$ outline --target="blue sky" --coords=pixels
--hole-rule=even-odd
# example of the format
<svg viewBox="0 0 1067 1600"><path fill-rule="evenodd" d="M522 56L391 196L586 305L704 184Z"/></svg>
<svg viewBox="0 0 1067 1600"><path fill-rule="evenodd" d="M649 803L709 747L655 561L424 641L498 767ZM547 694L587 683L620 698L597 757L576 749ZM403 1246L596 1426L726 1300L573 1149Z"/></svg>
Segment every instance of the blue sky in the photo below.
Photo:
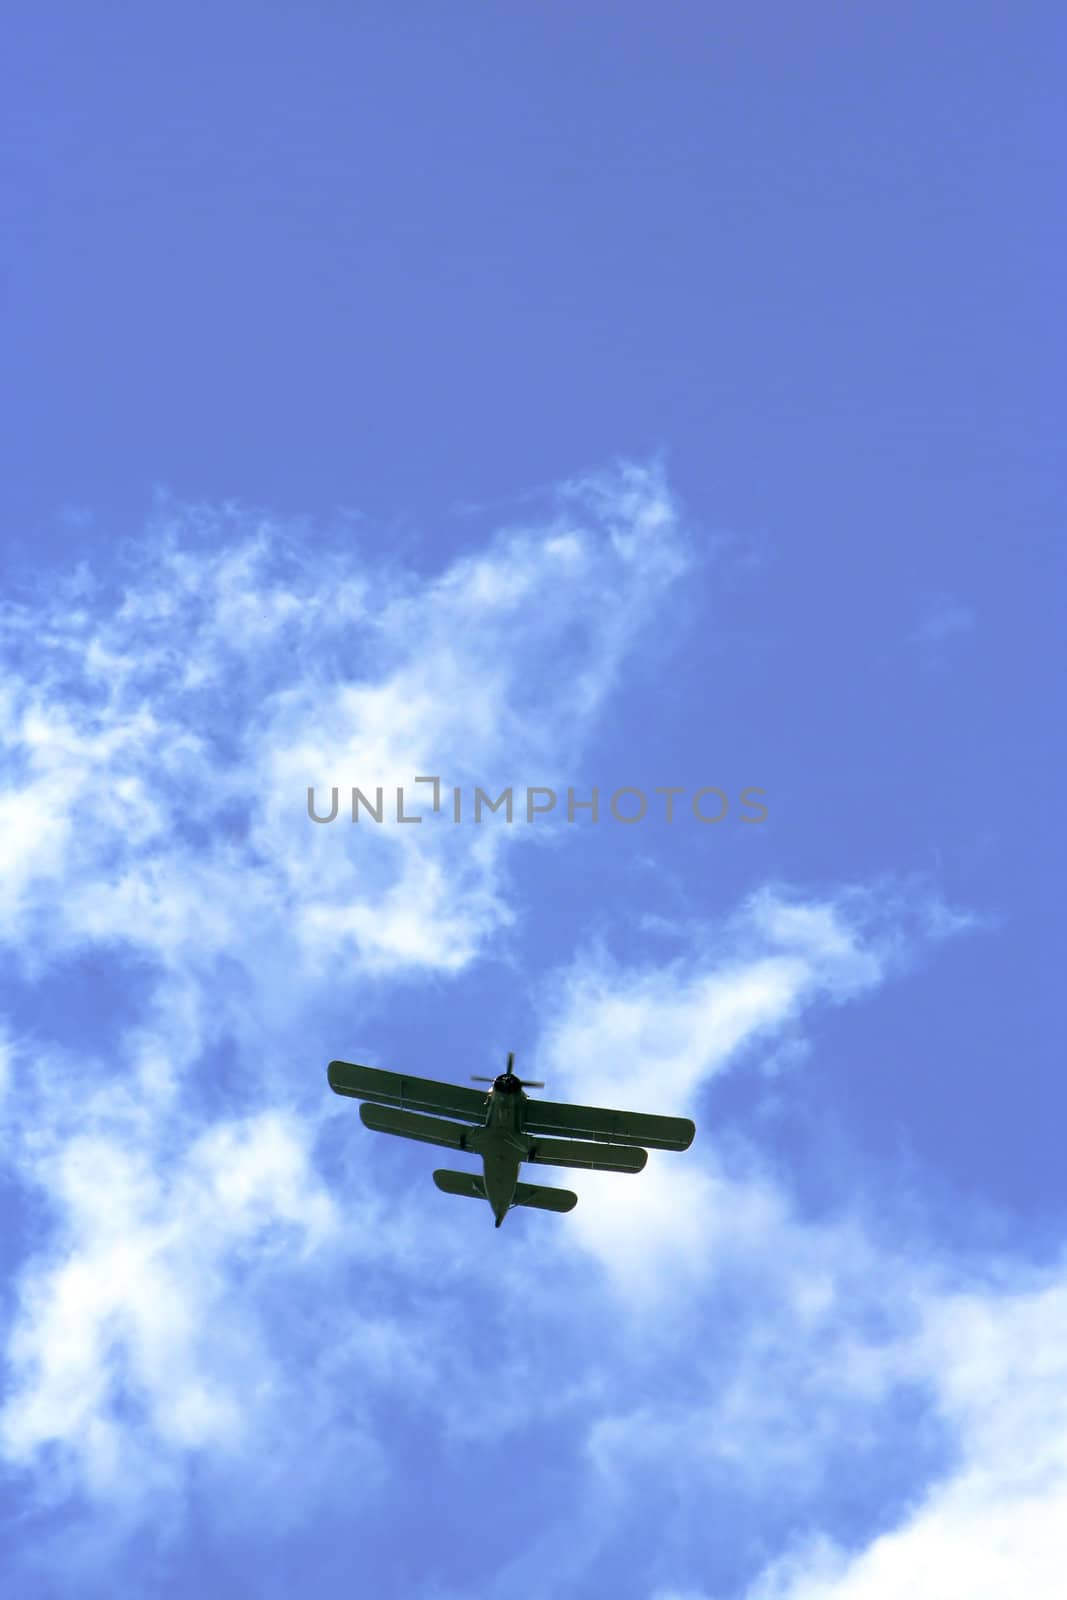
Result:
<svg viewBox="0 0 1067 1600"><path fill-rule="evenodd" d="M1062 637L1063 193L1057 6L358 5L185 7L166 16L104 4L10 7L4 108L5 368L0 814L0 1575L18 1597L287 1595L674 1600L1058 1599L1067 1521L1067 1217L1062 1170ZM552 1097L693 1116L698 1135L686 1155L653 1154L641 1176L575 1175L576 1211L508 1217L437 1192L428 1150L370 1134L325 1082L332 1056L458 1081L499 1068L509 1048ZM423 823L348 821L350 787L403 786ZM470 818L474 787L515 790L516 820ZM463 819L430 814L422 773L463 794ZM609 798L624 786L648 795L644 820L616 822ZM702 787L726 793L727 817L703 824L690 803ZM309 821L307 788L342 794L335 823ZM554 789L554 812L525 821L528 787ZM763 791L766 820L742 820L745 788ZM565 810L598 790L600 817Z"/></svg>

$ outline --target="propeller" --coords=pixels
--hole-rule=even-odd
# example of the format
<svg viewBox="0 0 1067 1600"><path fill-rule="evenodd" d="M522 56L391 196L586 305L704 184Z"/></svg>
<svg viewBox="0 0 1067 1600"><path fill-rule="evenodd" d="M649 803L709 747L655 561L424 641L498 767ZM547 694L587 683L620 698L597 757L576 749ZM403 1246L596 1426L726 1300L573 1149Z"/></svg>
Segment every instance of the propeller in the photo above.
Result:
<svg viewBox="0 0 1067 1600"><path fill-rule="evenodd" d="M540 1088L546 1087L544 1082L539 1080L524 1080L518 1079L521 1088L533 1087ZM516 1077L513 1067L514 1059L514 1052L508 1052L507 1065L505 1076ZM477 1075L471 1075L471 1081L483 1083L495 1084L498 1079Z"/></svg>

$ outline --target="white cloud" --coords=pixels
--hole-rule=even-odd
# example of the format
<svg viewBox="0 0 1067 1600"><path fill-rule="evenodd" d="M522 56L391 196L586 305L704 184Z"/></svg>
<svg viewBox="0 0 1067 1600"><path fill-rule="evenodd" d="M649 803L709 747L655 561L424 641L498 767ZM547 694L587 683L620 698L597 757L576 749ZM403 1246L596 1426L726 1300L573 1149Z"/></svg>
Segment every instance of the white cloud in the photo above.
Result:
<svg viewBox="0 0 1067 1600"><path fill-rule="evenodd" d="M7 671L0 730L13 778L0 792L4 864L0 936L31 968L86 940L140 947L158 961L193 967L262 928L285 940L295 965L318 963L327 949L382 974L406 968L455 971L512 918L506 895L506 846L532 836L522 825L455 826L439 817L413 825L308 821L305 791L384 787L390 806L398 783L418 811L416 774L437 773L446 785L527 786L563 772L617 678L621 661L687 559L677 512L656 469L625 466L572 484L544 525L501 532L481 553L460 557L435 579L374 567L350 547L305 551L281 526L231 510L168 507L130 559L122 595L81 578L38 603L4 608L0 637Z"/></svg>
<svg viewBox="0 0 1067 1600"><path fill-rule="evenodd" d="M776 1228L782 1200L757 1169L728 1177L720 1167L715 1130L699 1115L699 1096L705 1084L743 1059L770 1058L776 1069L806 1053L796 1031L799 1020L814 1004L846 1002L874 988L915 958L926 943L972 925L972 918L950 911L916 886L883 884L807 899L774 887L757 892L719 926L692 926L686 954L671 963L639 964L616 961L600 946L578 960L550 985L543 1010L552 1017L535 1057L549 1097L695 1118L698 1130L693 1147L684 1155L652 1152L644 1172L635 1178L581 1174L570 1234L605 1266L635 1303L654 1302L669 1283L677 1293L705 1275L724 1252L750 1248L750 1236L769 1238Z"/></svg>
<svg viewBox="0 0 1067 1600"><path fill-rule="evenodd" d="M902 1218L880 1234L872 1216L801 1217L781 1176L736 1135L726 1143L697 1113L698 1137L686 1156L654 1153L638 1178L575 1174L580 1200L568 1238L604 1268L650 1361L685 1351L684 1381L656 1386L653 1399L606 1403L589 1425L586 1448L600 1493L624 1507L665 1482L699 1519L700 1504L776 1503L788 1527L826 1528L789 1549L744 1589L745 1600L895 1600L906 1594L936 1594L939 1600L993 1600L1016 1591L1050 1600L1062 1593L1067 1491L1067 1269L1041 1274L991 1262L983 1279L901 1236ZM634 1109L693 1112L706 1080L767 1048L810 1007L857 997L915 961L924 944L975 924L916 891L883 886L807 900L763 890L719 931L693 928L691 953L665 970L626 965L597 950L556 985L565 1006L537 1060L557 1093ZM833 1519L839 1478L888 1473L893 1492L864 1541L843 1542ZM917 1403L921 1418L909 1434L903 1419ZM901 1504L901 1461L910 1493ZM684 1584L657 1594L693 1593Z"/></svg>
<svg viewBox="0 0 1067 1600"><path fill-rule="evenodd" d="M11 1463L27 1462L51 1442L60 1441L81 1460L87 1485L95 1493L120 1494L128 1473L129 1444L144 1441L142 1428L166 1450L236 1445L255 1416L246 1395L271 1383L276 1365L251 1317L231 1302L231 1286L238 1267L264 1272L281 1246L295 1258L325 1249L337 1236L338 1220L334 1202L311 1171L306 1132L295 1118L275 1110L210 1127L177 1152L167 1152L160 1124L154 1141L132 1139L123 1094L97 1094L95 1106L80 1117L86 1130L58 1138L41 1131L26 1162L47 1194L58 1224L50 1246L23 1274L8 1352L9 1380L0 1428L3 1453Z"/></svg>
<svg viewBox="0 0 1067 1600"><path fill-rule="evenodd" d="M846 1001L878 985L928 941L973 926L973 918L949 910L918 886L884 884L838 890L832 896L803 899L781 888L766 887L751 896L721 927L694 926L687 931L690 953L670 963L622 964L597 948L567 971L553 989L551 1010L557 1016L541 1044L553 1081L595 1103L623 1092L637 1109L655 1110L668 1102L682 1111L705 1081L730 1067L742 1052L779 1030L815 1000Z"/></svg>
<svg viewBox="0 0 1067 1600"><path fill-rule="evenodd" d="M281 528L233 512L169 512L116 600L82 571L57 604L6 611L8 665L0 712L13 777L0 797L0 837L7 840L0 939L47 966L94 942L146 959L165 974L109 1059L85 1053L73 1069L27 1040L9 1052L5 1156L48 1220L15 1282L0 1446L9 1467L48 1472L112 1505L175 1501L189 1460L237 1461L265 1477L297 1449L311 1496L346 1449L375 1477L359 1385L416 1396L459 1443L483 1446L528 1423L528 1407L588 1429L589 1482L619 1484L618 1516L639 1473L683 1462L692 1481L761 1494L781 1476L805 1505L852 1430L874 1430L899 1385L920 1385L961 1453L961 1467L865 1554L845 1553L828 1537L763 1575L751 1600L854 1600L933 1591L916 1575L968 1539L987 1552L973 1582L1025 1559L1029 1593L1044 1600L1039 1560L1062 1508L1063 1371L1053 1335L1064 1309L1057 1294L949 1296L930 1263L901 1261L849 1219L807 1223L752 1149L725 1148L700 1117L700 1097L716 1074L802 1055L811 1008L858 999L898 972L929 942L971 922L910 885L797 895L766 888L721 926L694 928L690 954L670 965L623 964L598 950L556 982L561 1014L536 1061L550 1095L697 1115L698 1140L684 1157L654 1152L640 1177L574 1175L581 1205L552 1233L529 1222L522 1255L487 1257L483 1235L456 1227L453 1208L389 1211L375 1195L373 1159L338 1201L316 1167L312 1137L325 1120L277 1103L278 1063L256 1052L275 1020L305 1015L325 983L464 968L511 919L506 854L524 830L308 822L306 787L388 786L437 771L447 785L553 783L580 747L639 632L688 558L677 512L658 473L630 467L568 486L561 510L543 527L509 530L433 579L376 570L347 548L305 559ZM212 1049L237 1022L236 1064L267 1109L216 1117L189 1093ZM625 1402L579 1340L565 1384L556 1359L570 1328L569 1290L580 1281L614 1363L656 1397ZM484 1388L453 1309L488 1279L494 1294L478 1303L510 1361L507 1394ZM383 1273L398 1315L345 1298L351 1263ZM639 1351L617 1298L589 1290L590 1259L643 1324ZM680 1392L649 1365L684 1348L689 1356Z"/></svg>
<svg viewBox="0 0 1067 1600"><path fill-rule="evenodd" d="M130 960L148 964L147 995L120 1020L120 1040L109 1057L85 1047L73 1063L38 1038L16 1041L4 1133L4 1160L49 1220L16 1280L0 1443L7 1463L30 1469L60 1454L69 1481L117 1504L178 1482L188 1457L262 1454L272 1428L306 1429L329 1415L327 1371L408 1371L391 1318L344 1315L308 1372L286 1372L278 1343L296 1309L362 1252L409 1267L418 1250L405 1217L388 1218L364 1177L346 1199L344 1228L311 1158L311 1136L336 1110L278 1106L282 1044L327 986L408 972L458 972L513 915L506 887L506 847L531 836L521 827L456 827L440 818L415 826L309 822L306 786L398 784L426 771L469 787L549 781L579 747L637 635L687 558L676 512L656 470L625 468L570 486L544 525L505 531L434 578L377 567L352 548L323 543L309 555L284 527L231 509L165 508L146 539L128 551L121 593L111 575L81 569L40 598L0 612L0 728L9 774L1 794L0 940L30 980L92 947L120 981ZM241 1117L202 1098L206 1065L223 1042L263 1110Z"/></svg>
<svg viewBox="0 0 1067 1600"><path fill-rule="evenodd" d="M957 1450L956 1467L939 1478L895 1527L888 1528L858 1552L844 1550L824 1536L775 1563L747 1590L746 1600L896 1600L901 1594L936 1594L939 1600L997 1600L1017 1592L1037 1600L1059 1600L1063 1590L1064 1530L1067 1525L1067 1354L1062 1336L1067 1307L1067 1275L1061 1269L1044 1284L932 1293L923 1299L921 1332L897 1351L901 1367L923 1377Z"/></svg>
<svg viewBox="0 0 1067 1600"><path fill-rule="evenodd" d="M1061 1594L1067 1503L1067 1275L1061 1267L1043 1278L1003 1265L975 1284L954 1264L900 1238L894 1247L859 1215L806 1220L754 1150L735 1138L725 1147L698 1115L698 1140L684 1157L655 1153L637 1179L575 1174L580 1201L569 1237L608 1271L650 1361L685 1350L685 1377L645 1401L607 1403L589 1425L586 1448L602 1494L622 1507L663 1479L683 1496L758 1502L769 1495L811 1529L833 1507L835 1474L856 1473L856 1455L889 1471L910 1448L900 1419L919 1396L923 1447L910 1462L910 1498L901 1506L899 1478L877 1533L861 1548L836 1543L833 1524L775 1561L745 1589L746 1600L896 1600L903 1594L935 1594L943 1600L989 1600L1018 1591L1046 1600ZM912 888L881 886L807 900L763 890L719 931L693 929L693 952L666 970L627 965L597 951L556 984L565 1006L536 1061L561 1096L658 1111L693 1111L703 1082L769 1043L814 1004L848 1001L909 966L927 943L975 924ZM680 1585L660 1596L698 1592Z"/></svg>

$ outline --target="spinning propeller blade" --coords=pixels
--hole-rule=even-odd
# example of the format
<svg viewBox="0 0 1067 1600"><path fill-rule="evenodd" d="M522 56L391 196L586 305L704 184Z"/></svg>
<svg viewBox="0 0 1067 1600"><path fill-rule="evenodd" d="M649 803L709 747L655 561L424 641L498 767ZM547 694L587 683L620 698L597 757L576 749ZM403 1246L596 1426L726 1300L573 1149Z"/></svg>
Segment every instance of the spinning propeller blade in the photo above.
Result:
<svg viewBox="0 0 1067 1600"><path fill-rule="evenodd" d="M536 1087L541 1088L545 1087L544 1082L539 1080L526 1080L517 1079L522 1088ZM514 1070L514 1052L508 1052L506 1075L516 1077ZM497 1079L478 1075L471 1075L471 1081L485 1083L494 1084Z"/></svg>

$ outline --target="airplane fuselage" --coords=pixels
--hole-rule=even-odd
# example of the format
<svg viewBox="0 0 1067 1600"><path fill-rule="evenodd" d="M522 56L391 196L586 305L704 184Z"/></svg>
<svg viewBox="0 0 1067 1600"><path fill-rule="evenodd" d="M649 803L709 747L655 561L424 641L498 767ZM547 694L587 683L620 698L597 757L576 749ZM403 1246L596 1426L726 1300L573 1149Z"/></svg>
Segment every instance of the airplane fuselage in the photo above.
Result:
<svg viewBox="0 0 1067 1600"><path fill-rule="evenodd" d="M487 1096L488 1106L485 1126L467 1135L467 1146L482 1156L485 1191L498 1228L513 1202L521 1164L529 1149L529 1139L522 1134L523 1107L527 1099L515 1077L509 1073L498 1076Z"/></svg>

